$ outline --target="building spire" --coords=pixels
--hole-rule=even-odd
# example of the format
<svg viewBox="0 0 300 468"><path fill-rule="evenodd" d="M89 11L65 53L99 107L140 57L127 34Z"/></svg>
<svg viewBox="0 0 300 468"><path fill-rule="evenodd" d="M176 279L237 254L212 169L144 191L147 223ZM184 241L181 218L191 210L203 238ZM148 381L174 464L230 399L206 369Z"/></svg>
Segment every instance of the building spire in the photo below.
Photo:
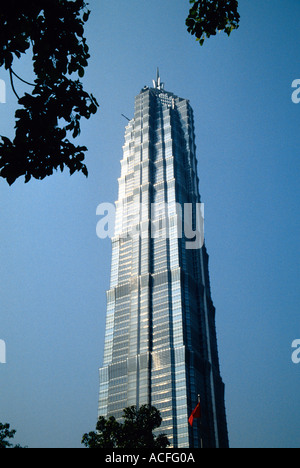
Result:
<svg viewBox="0 0 300 468"><path fill-rule="evenodd" d="M160 74L159 69L158 67L157 70L156 80L157 81L153 80L153 85L155 89L163 90L164 88L164 83L161 82Z"/></svg>

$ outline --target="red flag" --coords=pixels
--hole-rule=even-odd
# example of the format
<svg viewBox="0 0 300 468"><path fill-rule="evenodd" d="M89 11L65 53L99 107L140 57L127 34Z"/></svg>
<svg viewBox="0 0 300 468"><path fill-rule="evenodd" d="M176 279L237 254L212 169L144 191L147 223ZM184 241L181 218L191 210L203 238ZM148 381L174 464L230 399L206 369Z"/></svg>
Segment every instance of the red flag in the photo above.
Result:
<svg viewBox="0 0 300 468"><path fill-rule="evenodd" d="M201 406L200 402L199 402L196 407L193 411L189 419L189 423L192 427L193 425L194 418L201 418Z"/></svg>

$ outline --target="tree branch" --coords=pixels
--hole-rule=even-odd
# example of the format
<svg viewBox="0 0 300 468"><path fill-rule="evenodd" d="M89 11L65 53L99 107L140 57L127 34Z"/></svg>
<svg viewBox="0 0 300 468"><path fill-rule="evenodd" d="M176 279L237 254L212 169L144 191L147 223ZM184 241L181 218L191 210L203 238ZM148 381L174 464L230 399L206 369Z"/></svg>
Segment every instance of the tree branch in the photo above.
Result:
<svg viewBox="0 0 300 468"><path fill-rule="evenodd" d="M18 100L20 100L20 98L17 93L14 86L13 77L13 73L11 68L9 68L10 78L11 86L14 93Z"/></svg>
<svg viewBox="0 0 300 468"><path fill-rule="evenodd" d="M13 75L22 82L30 86L35 87L35 84L30 83L26 81L20 77L14 72L12 68L10 69Z"/></svg>

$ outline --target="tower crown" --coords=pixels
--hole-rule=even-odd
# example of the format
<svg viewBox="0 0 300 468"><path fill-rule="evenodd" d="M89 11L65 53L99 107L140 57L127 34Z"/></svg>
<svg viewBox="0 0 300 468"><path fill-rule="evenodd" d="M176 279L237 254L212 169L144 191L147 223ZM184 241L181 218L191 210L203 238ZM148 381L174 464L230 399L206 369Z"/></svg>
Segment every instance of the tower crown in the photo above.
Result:
<svg viewBox="0 0 300 468"><path fill-rule="evenodd" d="M165 83L161 82L160 71L159 73L159 68L157 68L157 73L156 80L153 80L153 87L156 89L163 90L164 88L164 84Z"/></svg>

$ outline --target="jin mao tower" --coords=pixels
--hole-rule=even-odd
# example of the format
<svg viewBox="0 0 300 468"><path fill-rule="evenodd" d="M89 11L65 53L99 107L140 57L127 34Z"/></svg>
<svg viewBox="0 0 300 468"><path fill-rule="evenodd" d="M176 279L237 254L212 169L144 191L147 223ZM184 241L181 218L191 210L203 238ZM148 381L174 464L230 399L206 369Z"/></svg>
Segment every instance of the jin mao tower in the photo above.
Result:
<svg viewBox="0 0 300 468"><path fill-rule="evenodd" d="M200 200L193 113L189 101L166 91L158 73L152 88L144 87L135 99L134 117L126 127L116 212L115 234L112 240L112 260L110 289L107 293L107 314L104 359L100 374L99 416L114 416L120 420L124 408L135 405L151 404L160 410L163 420L160 432L167 434L172 446L180 448L196 447L228 447L228 438L224 399L224 386L220 374L215 323L215 310L211 296L207 251L204 242L197 242L199 231L197 216ZM202 421L195 420L193 427L189 425L188 419L198 400L201 394ZM188 240L184 210L188 211L190 206L191 230L194 234Z"/></svg>

